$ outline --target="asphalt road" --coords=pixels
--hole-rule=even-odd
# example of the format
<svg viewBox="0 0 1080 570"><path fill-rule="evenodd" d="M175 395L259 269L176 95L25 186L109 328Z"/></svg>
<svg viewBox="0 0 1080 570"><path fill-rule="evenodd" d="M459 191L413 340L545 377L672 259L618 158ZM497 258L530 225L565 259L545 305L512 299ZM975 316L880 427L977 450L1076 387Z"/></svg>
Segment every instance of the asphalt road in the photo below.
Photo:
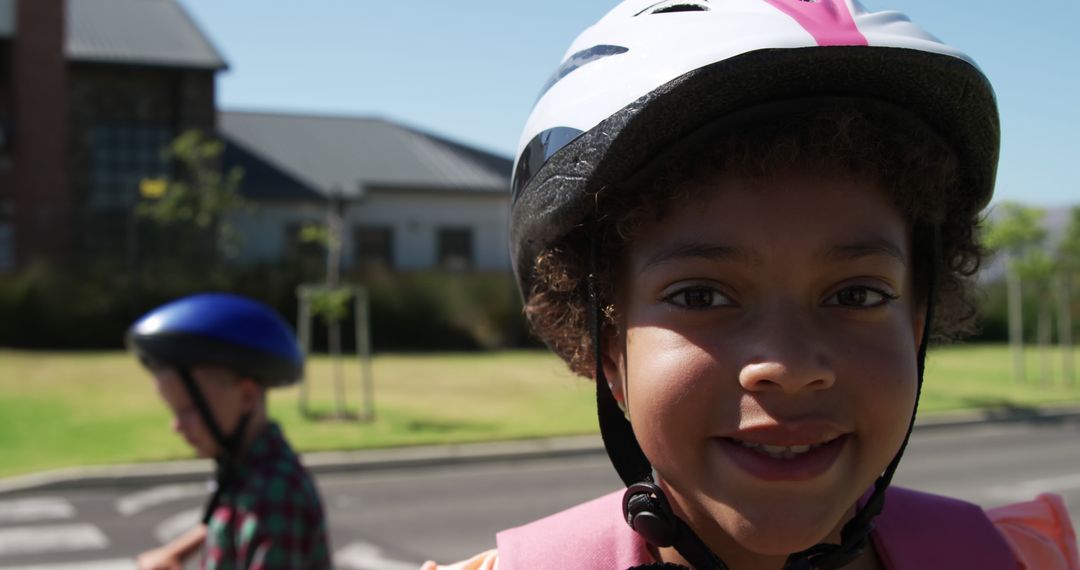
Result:
<svg viewBox="0 0 1080 570"><path fill-rule="evenodd" d="M395 570L413 568L428 558L448 563L493 546L495 531L526 522L619 487L619 482L603 454L580 456L324 475L318 478L328 512L338 568ZM130 556L184 530L197 519L205 486L196 483L164 486L22 493L0 498L0 570L131 570ZM1080 419L1034 424L1017 423L917 431L897 477L898 484L959 497L989 506L1030 498L1041 492L1061 492L1072 511L1074 525L1080 527Z"/></svg>

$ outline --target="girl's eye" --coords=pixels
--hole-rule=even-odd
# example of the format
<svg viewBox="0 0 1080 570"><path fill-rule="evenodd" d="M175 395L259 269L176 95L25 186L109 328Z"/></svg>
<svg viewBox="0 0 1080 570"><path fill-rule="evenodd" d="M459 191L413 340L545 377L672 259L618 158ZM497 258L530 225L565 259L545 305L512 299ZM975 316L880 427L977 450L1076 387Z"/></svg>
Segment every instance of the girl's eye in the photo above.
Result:
<svg viewBox="0 0 1080 570"><path fill-rule="evenodd" d="M826 300L826 305L830 305L854 308L872 308L880 306L897 299L897 296L877 289L863 286L853 286L839 291Z"/></svg>
<svg viewBox="0 0 1080 570"><path fill-rule="evenodd" d="M679 290L665 298L666 301L680 307L692 309L702 309L728 305L732 304L731 300L717 290L707 287L690 287Z"/></svg>

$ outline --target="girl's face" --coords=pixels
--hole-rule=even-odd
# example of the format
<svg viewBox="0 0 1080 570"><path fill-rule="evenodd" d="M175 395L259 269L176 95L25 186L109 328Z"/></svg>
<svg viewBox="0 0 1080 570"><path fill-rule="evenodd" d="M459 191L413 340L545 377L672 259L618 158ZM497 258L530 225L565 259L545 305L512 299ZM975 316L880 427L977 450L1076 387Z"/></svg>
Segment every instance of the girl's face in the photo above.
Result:
<svg viewBox="0 0 1080 570"><path fill-rule="evenodd" d="M626 403L637 438L681 515L732 567L768 567L767 559L802 550L824 540L839 541L839 531L856 502L899 450L914 406L922 313L913 295L910 236L904 219L879 188L852 179L791 176L761 180L716 176L691 182L693 196L631 242L624 260L619 305L625 337L611 338L605 351L605 369L616 397Z"/></svg>

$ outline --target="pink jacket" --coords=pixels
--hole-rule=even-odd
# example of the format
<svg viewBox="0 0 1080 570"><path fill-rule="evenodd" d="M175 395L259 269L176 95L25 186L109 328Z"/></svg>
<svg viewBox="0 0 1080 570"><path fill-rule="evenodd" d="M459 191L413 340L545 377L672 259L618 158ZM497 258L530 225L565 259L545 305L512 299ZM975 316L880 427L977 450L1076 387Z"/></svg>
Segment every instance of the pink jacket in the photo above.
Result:
<svg viewBox="0 0 1080 570"><path fill-rule="evenodd" d="M963 501L895 487L888 491L885 511L874 520L877 527L872 536L877 554L887 570L951 570L959 568L978 568L982 570L1016 570L1024 567L1014 554L1009 542L980 507ZM653 562L645 543L621 518L621 490L524 526L497 534L498 570L589 569L621 569Z"/></svg>

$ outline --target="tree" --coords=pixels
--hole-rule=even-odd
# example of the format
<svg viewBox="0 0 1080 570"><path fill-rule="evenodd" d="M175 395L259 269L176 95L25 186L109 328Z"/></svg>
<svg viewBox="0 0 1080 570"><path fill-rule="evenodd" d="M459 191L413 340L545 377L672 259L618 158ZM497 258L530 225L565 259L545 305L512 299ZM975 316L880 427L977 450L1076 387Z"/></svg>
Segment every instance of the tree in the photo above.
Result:
<svg viewBox="0 0 1080 570"><path fill-rule="evenodd" d="M1008 316L1010 344L1012 348L1014 367L1014 381L1023 382L1025 378L1025 369L1023 353L1022 286L1021 267L1025 258L1042 244L1046 236L1045 229L1041 226L1044 211L1013 202L1005 202L998 207L1000 212L990 224L985 237L985 245L994 251L1004 253L1006 264Z"/></svg>
<svg viewBox="0 0 1080 570"><path fill-rule="evenodd" d="M367 300L363 288L355 286L342 286L341 281L341 252L343 243L345 202L338 196L334 196L328 201L327 216L324 224L308 224L300 230L300 241L320 244L326 251L326 268L325 281L322 286L301 286L299 293L302 312L306 310L313 316L322 318L326 325L333 372L336 415L340 418L349 417L345 400L345 385L342 361L341 322L350 315L350 307L357 326L356 342L357 354L361 362L361 384L365 396L363 400L364 409L359 418L368 422L374 419L374 400L370 366L370 343L368 337ZM301 412L306 413L306 381L301 387ZM305 331L309 328L308 316L302 315L300 325ZM303 336L309 340L306 332Z"/></svg>
<svg viewBox="0 0 1080 570"><path fill-rule="evenodd" d="M1031 248L1026 255L1015 263L1015 269L1021 280L1026 281L1034 291L1036 302L1036 339L1040 357L1040 379L1043 384L1049 384L1052 379L1052 363L1050 358L1053 311L1051 304L1052 286L1054 278L1057 273L1054 260L1043 250L1039 248Z"/></svg>
<svg viewBox="0 0 1080 570"><path fill-rule="evenodd" d="M144 179L140 185L141 201L136 210L138 216L151 221L160 229L176 233L171 241L181 244L194 244L197 250L203 243L211 248L216 260L235 256L240 244L240 237L228 221L228 217L246 204L239 192L244 171L238 167L222 172L221 159L225 144L197 130L189 130L178 136L165 151L167 158L174 163L176 176L160 179Z"/></svg>
<svg viewBox="0 0 1080 570"><path fill-rule="evenodd" d="M1073 283L1073 277L1080 272L1080 206L1071 209L1071 217L1055 253L1058 269L1055 285L1058 308L1058 339L1062 349L1063 373L1066 384L1072 384L1076 382L1073 354L1072 349L1073 344L1070 294Z"/></svg>

